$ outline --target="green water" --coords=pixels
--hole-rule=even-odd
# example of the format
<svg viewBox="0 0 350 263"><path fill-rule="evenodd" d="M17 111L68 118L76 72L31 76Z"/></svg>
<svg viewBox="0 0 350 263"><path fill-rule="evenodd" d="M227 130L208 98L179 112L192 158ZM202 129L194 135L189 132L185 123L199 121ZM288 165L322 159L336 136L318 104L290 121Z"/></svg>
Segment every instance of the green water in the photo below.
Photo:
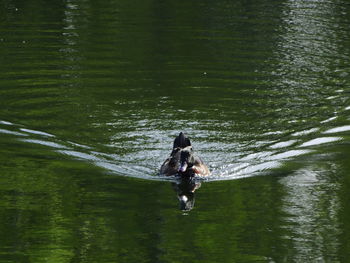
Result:
<svg viewBox="0 0 350 263"><path fill-rule="evenodd" d="M349 262L350 252L350 6L346 0L186 1L113 1L67 0L63 1L3 0L0 4L0 262L293 262ZM181 130L191 138L194 148L210 167L212 176L189 185L174 179L157 176L158 169L170 152L173 140ZM178 199L184 193L190 201L185 212Z"/></svg>

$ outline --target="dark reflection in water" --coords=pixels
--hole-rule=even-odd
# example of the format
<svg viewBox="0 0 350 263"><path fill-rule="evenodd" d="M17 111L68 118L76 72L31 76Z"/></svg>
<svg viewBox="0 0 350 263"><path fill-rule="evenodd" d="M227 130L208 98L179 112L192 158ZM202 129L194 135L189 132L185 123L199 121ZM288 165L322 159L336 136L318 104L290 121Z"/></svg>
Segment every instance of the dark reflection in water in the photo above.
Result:
<svg viewBox="0 0 350 263"><path fill-rule="evenodd" d="M194 193L201 185L201 183L193 178L179 178L177 181L172 183L172 186L176 193L179 201L179 204L180 210L187 211L189 211L193 209L195 202L195 193Z"/></svg>

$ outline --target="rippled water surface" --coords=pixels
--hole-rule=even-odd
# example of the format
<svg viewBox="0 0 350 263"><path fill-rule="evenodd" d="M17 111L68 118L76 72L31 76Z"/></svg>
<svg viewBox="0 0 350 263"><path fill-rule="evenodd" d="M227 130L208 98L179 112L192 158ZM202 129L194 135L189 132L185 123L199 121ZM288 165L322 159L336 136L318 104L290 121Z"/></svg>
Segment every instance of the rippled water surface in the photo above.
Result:
<svg viewBox="0 0 350 263"><path fill-rule="evenodd" d="M69 0L61 1L3 0L0 7L0 262L346 262L350 257L350 5L345 0L189 1L111 1ZM172 142L181 130L190 137L195 150L209 166L212 173L209 177L187 182L158 175L159 167L171 152Z"/></svg>

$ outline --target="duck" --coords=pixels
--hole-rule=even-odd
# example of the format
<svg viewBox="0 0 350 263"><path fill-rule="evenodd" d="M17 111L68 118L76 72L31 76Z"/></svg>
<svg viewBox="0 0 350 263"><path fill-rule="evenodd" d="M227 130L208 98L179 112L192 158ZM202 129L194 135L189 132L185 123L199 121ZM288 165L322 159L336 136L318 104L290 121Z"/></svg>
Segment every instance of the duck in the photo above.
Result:
<svg viewBox="0 0 350 263"><path fill-rule="evenodd" d="M164 162L161 166L159 174L166 176L177 176L184 177L188 178L198 176L210 176L210 170L200 157L194 152L190 139L181 131L178 136L175 138L172 151L170 155Z"/></svg>

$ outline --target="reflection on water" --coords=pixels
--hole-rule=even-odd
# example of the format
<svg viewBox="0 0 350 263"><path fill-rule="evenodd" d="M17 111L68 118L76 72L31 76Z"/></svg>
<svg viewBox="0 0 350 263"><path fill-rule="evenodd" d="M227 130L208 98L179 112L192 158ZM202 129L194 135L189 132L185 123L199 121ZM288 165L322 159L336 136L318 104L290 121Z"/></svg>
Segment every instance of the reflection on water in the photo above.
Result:
<svg viewBox="0 0 350 263"><path fill-rule="evenodd" d="M291 239L294 244L295 261L303 261L307 260L311 252L317 258L322 261L333 261L337 253L337 248L339 245L337 237L340 235L340 227L337 218L337 214L339 210L339 203L338 196L330 193L337 192L339 187L338 182L328 176L328 172L319 169L319 168L300 169L292 175L281 179L280 183L285 187L287 194L284 198L284 204L283 208L286 214L286 223L285 227L292 232ZM321 208L324 214L319 213Z"/></svg>
<svg viewBox="0 0 350 263"><path fill-rule="evenodd" d="M350 125L345 125L347 126L336 127L325 131L324 133L327 134L336 133L350 131Z"/></svg>
<svg viewBox="0 0 350 263"><path fill-rule="evenodd" d="M0 42L0 169L2 173L0 187L1 254L8 262L198 262L273 262L346 261L349 257L350 232L349 215L349 126L350 10L347 2L322 0L230 1L101 1L81 0L53 1L43 4L39 1L1 1ZM172 177L157 176L160 165L168 155L174 138L182 130L192 139L195 151L210 165L212 176L188 182Z"/></svg>
<svg viewBox="0 0 350 263"><path fill-rule="evenodd" d="M329 143L342 140L342 137L318 137L320 138L313 139L302 144L300 147L305 147L309 146L318 145L322 144Z"/></svg>
<svg viewBox="0 0 350 263"><path fill-rule="evenodd" d="M176 193L179 201L179 206L181 210L185 211L189 211L193 209L195 202L195 194L194 192L201 186L201 182L193 178L180 178L176 180L178 181L172 183L172 186Z"/></svg>

